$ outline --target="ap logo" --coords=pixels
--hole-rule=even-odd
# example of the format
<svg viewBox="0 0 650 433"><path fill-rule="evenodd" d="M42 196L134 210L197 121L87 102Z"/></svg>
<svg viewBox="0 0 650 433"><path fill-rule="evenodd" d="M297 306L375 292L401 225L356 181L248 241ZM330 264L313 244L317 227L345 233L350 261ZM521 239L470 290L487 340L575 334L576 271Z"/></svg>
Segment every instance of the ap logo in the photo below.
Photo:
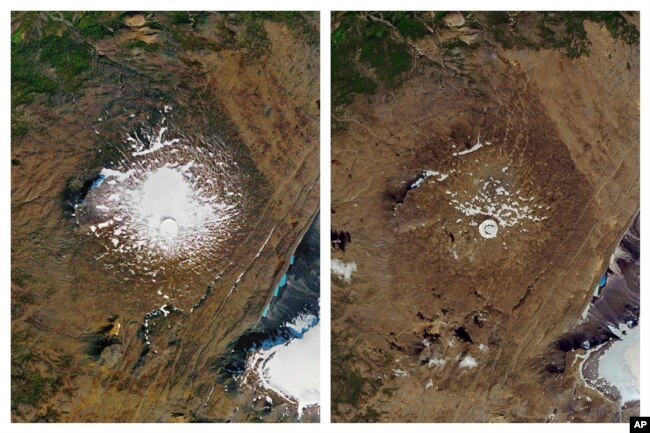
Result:
<svg viewBox="0 0 650 433"><path fill-rule="evenodd" d="M649 421L650 421L650 417L630 417L630 433L650 432Z"/></svg>

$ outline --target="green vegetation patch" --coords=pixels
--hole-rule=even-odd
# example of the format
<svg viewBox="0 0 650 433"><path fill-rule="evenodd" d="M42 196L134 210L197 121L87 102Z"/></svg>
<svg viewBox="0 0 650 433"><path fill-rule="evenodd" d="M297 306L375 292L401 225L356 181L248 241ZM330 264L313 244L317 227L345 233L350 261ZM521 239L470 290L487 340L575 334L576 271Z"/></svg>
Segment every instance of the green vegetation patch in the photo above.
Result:
<svg viewBox="0 0 650 433"><path fill-rule="evenodd" d="M332 94L334 107L344 105L352 101L355 94L374 94L379 85L391 89L398 87L403 81L405 73L412 68L412 54L407 44L397 35L393 34L391 26L383 22L371 19L362 14L346 13L338 18L338 27L332 34ZM422 36L422 30L410 15L396 13L389 17L402 26L412 39Z"/></svg>
<svg viewBox="0 0 650 433"><path fill-rule="evenodd" d="M36 94L53 94L60 91L73 93L87 77L87 72L91 69L93 58L93 53L90 47L78 39L70 28L63 22L54 20L49 17L44 18L34 13L26 13L20 20L21 26L12 34L11 43L11 64L12 110L17 106L32 103Z"/></svg>
<svg viewBox="0 0 650 433"><path fill-rule="evenodd" d="M412 62L412 56L406 44L393 38L389 33L385 31L385 25L375 22L373 22L368 25L364 34L364 42L361 46L360 55L360 60L371 66L379 79L387 88L394 88L401 84L400 74L410 70Z"/></svg>
<svg viewBox="0 0 650 433"><path fill-rule="evenodd" d="M339 339L333 336L332 345L332 408L335 414L339 414L339 405L346 404L357 406L361 403L362 397L375 394L381 386L381 381L374 381L363 378L353 369L358 360L356 355L348 348L342 346ZM352 419L353 422L376 421L379 419L379 414L371 410L362 415L359 414Z"/></svg>
<svg viewBox="0 0 650 433"><path fill-rule="evenodd" d="M39 358L37 354L33 352L31 343L29 344L29 336L24 333L12 335L11 348L11 409L14 414L21 415L23 406L28 406L34 408L38 408L51 396L61 389L63 383L61 378L50 376L39 368ZM46 413L46 418L50 419L54 418L51 413Z"/></svg>
<svg viewBox="0 0 650 433"><path fill-rule="evenodd" d="M162 20L170 26L167 27L161 23L154 21L149 24L150 27L160 30L169 30L176 41L179 42L184 50L195 50L208 48L213 49L217 49L204 39L196 35L194 31L197 25L204 24L208 19L209 12L195 12L176 11L172 12L157 13L156 18Z"/></svg>
<svg viewBox="0 0 650 433"><path fill-rule="evenodd" d="M11 133L12 137L21 137L26 135L29 131L29 127L28 123L23 120L19 120L15 119L15 116L12 116Z"/></svg>
<svg viewBox="0 0 650 433"><path fill-rule="evenodd" d="M24 270L19 268L13 268L11 274L11 279L12 283L21 288L24 288L26 285L32 278L30 274ZM18 163L13 165L19 165Z"/></svg>
<svg viewBox="0 0 650 433"><path fill-rule="evenodd" d="M640 33L636 26L628 22L620 12L584 12L588 16L585 18L595 22L604 23L613 38L620 39L627 44L632 45L638 45L640 41Z"/></svg>
<svg viewBox="0 0 650 433"><path fill-rule="evenodd" d="M44 37L40 44L41 50L40 52L39 61L46 65L50 65L55 68L57 77L61 80L63 89L67 91L74 91L84 80L83 73L87 71L91 68L93 59L93 51L89 46L82 42L76 41L69 32L65 32L62 36L50 35Z"/></svg>
<svg viewBox="0 0 650 433"><path fill-rule="evenodd" d="M167 14L172 24L193 24L194 22L193 18L190 12L180 11L172 11L167 13Z"/></svg>
<svg viewBox="0 0 650 433"><path fill-rule="evenodd" d="M113 35L115 31L124 26L122 21L121 14L113 12L93 12L84 12L74 24L76 29L78 30L83 37L95 40L102 39Z"/></svg>
<svg viewBox="0 0 650 433"><path fill-rule="evenodd" d="M265 21L275 22L285 25L292 33L296 37L305 41L310 45L317 47L319 43L319 31L317 25L318 21L316 17L304 12L252 12L246 11L223 13L224 19L218 23L224 38L223 44L219 46L210 46L208 42L194 33L195 27L207 23L210 14L206 12L175 12L160 14L160 18L167 23L174 38L185 50L203 49L207 47L217 50L223 48L246 50L249 58L256 59L269 48L269 40L264 25Z"/></svg>
<svg viewBox="0 0 650 433"><path fill-rule="evenodd" d="M382 15L396 27L402 36L414 40L420 39L427 34L427 30L423 22L416 12L384 12Z"/></svg>
<svg viewBox="0 0 650 433"><path fill-rule="evenodd" d="M33 57L32 47L28 44L22 42L14 42L12 37L11 74L12 100L12 107L19 105L28 104L32 102L35 94L51 94L57 91L57 84L53 79L45 75L44 71L37 64Z"/></svg>

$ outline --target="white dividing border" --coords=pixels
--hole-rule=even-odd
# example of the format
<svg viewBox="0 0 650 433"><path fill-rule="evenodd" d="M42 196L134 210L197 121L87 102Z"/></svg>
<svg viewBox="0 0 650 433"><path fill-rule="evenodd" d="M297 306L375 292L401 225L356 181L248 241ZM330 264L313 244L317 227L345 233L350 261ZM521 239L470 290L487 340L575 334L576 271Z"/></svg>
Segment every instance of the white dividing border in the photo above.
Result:
<svg viewBox="0 0 650 433"><path fill-rule="evenodd" d="M331 384L330 380L331 368L330 360L331 348L331 282L330 273L331 259L330 255L331 199L330 189L331 183L331 148L329 144L331 140L331 100L330 96L331 84L330 78L331 64L331 47L329 42L331 23L331 15L329 11L321 11L321 27L320 31L321 39L321 85L321 97L320 101L321 117L320 179L321 197L321 211L320 215L321 229L320 245L321 283L320 313L321 317L321 380L320 385L321 407L321 424L328 424L331 420Z"/></svg>

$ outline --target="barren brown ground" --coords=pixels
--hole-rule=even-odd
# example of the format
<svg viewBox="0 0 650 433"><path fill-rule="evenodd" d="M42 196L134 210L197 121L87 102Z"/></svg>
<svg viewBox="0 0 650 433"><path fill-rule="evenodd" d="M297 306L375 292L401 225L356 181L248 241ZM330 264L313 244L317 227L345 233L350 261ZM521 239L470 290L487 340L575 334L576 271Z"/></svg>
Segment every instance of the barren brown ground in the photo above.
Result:
<svg viewBox="0 0 650 433"><path fill-rule="evenodd" d="M333 258L358 266L349 283L333 276L333 369L340 368L360 390L359 404L333 403L335 421L366 419L388 422L517 422L616 421L618 405L581 384L569 358L565 374L550 374L543 369L555 339L575 323L586 306L614 248L637 213L639 205L639 50L612 39L605 27L585 21L592 55L572 60L556 50L504 49L480 33L480 46L466 55L463 74L421 62L400 89L358 97L336 115L347 124L343 132L332 134L332 229L348 231L353 239L344 252L333 251ZM479 223L486 217L468 217L454 207L451 197L463 202L471 199L488 179L498 179L507 189L531 200L529 204L541 221L523 220L511 227L500 227L496 239L483 239L469 220ZM434 170L450 175L442 181L431 178L418 188L405 191L423 170ZM435 41L430 36L413 43L428 58L439 58ZM486 146L465 155L452 154L472 147L479 138ZM477 360L476 368L461 368L460 363L467 355ZM472 343L456 337L460 327L471 337ZM464 29L450 29L447 38L463 35Z"/></svg>

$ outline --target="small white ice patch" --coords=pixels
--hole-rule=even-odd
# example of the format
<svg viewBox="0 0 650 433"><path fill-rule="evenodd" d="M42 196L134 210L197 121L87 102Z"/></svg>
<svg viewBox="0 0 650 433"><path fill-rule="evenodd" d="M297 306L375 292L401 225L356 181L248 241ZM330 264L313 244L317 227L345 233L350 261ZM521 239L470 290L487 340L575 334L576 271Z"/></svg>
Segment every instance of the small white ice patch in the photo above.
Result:
<svg viewBox="0 0 650 433"><path fill-rule="evenodd" d="M102 229L108 227L114 223L112 222L114 221L110 220L109 221L101 223L100 223L96 226L100 229Z"/></svg>
<svg viewBox="0 0 650 433"><path fill-rule="evenodd" d="M446 360L438 358L430 358L427 364L430 367L444 367L446 364Z"/></svg>
<svg viewBox="0 0 650 433"><path fill-rule="evenodd" d="M410 189L415 189L421 186L428 178L436 176L436 181L444 181L448 176L448 174L444 174L434 170L424 170L421 177L412 184L410 185Z"/></svg>
<svg viewBox="0 0 650 433"><path fill-rule="evenodd" d="M152 138L151 142L146 144L141 141L138 136L134 137L130 136L126 139L131 142L133 147L138 150L132 153L133 156L140 156L155 152L167 146L172 146L180 143L180 139L176 138L169 140L164 139L163 137L168 128L166 127L161 127L157 135Z"/></svg>
<svg viewBox="0 0 650 433"><path fill-rule="evenodd" d="M285 326L291 329L300 334L302 334L309 330L318 320L316 316L312 314L301 314L292 321L294 322L289 322L285 323Z"/></svg>
<svg viewBox="0 0 650 433"><path fill-rule="evenodd" d="M474 357L469 356L464 357L459 364L460 369L461 368L476 368L478 365L477 361L473 358Z"/></svg>
<svg viewBox="0 0 650 433"><path fill-rule="evenodd" d="M485 145L490 145L491 143L486 141L485 143L481 143L480 140L480 136L479 136L476 143L472 148L459 152L455 152L454 151L453 156L460 156L468 154L476 151L481 148Z"/></svg>
<svg viewBox="0 0 650 433"><path fill-rule="evenodd" d="M352 262L348 263L345 263L337 259L333 259L331 262L331 270L333 274L341 278L347 282L350 282L352 273L356 271L357 269L356 263Z"/></svg>

